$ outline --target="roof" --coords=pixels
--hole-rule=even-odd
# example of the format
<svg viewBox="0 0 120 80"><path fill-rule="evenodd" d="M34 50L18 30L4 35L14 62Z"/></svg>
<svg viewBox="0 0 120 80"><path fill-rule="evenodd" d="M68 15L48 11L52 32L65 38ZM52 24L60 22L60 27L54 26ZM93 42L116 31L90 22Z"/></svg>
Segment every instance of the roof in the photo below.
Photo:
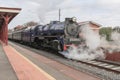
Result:
<svg viewBox="0 0 120 80"><path fill-rule="evenodd" d="M83 21L85 22L80 22L79 25L83 25L86 24L91 23L100 27L103 26L95 22L91 21Z"/></svg>
<svg viewBox="0 0 120 80"><path fill-rule="evenodd" d="M7 15L11 16L11 18L9 22L22 10L19 8L12 8L4 7L0 7L0 26L3 25L4 20L1 15L6 16Z"/></svg>

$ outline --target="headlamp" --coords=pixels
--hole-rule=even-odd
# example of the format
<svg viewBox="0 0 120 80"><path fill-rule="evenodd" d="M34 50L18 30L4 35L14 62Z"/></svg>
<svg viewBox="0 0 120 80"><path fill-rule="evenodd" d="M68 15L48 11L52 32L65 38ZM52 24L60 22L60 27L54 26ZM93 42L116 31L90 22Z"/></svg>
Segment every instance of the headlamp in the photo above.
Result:
<svg viewBox="0 0 120 80"><path fill-rule="evenodd" d="M78 21L77 20L76 17L73 17L72 20L74 22Z"/></svg>

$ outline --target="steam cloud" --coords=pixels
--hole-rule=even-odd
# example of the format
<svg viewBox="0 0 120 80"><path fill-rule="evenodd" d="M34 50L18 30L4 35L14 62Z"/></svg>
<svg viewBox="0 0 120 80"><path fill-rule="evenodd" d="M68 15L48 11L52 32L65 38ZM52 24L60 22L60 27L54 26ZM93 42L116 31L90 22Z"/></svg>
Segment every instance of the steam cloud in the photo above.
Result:
<svg viewBox="0 0 120 80"><path fill-rule="evenodd" d="M105 57L105 55L102 49L100 47L99 49L100 43L100 36L97 34L92 30L91 29L89 26L90 25L83 25L81 28L82 32L81 30L82 38L86 41L80 45L77 47L76 48L73 44L68 50L68 53L62 52L61 54L70 59L79 60L87 60L100 59L104 59Z"/></svg>
<svg viewBox="0 0 120 80"><path fill-rule="evenodd" d="M111 40L113 40L107 43L108 45L108 47L106 48L109 52L110 53L116 52L120 52L120 33L119 33L115 31L116 32L112 32L111 36Z"/></svg>
<svg viewBox="0 0 120 80"><path fill-rule="evenodd" d="M37 1L39 5L38 10L38 16L40 20L40 24L41 22L44 23L47 21L46 15L48 14L48 13L59 9L59 5L65 1L63 0L51 0L53 1L49 0L44 0L46 1L42 0L39 0ZM42 3L42 4L41 5L41 3ZM57 14L57 13L56 12L56 14Z"/></svg>
<svg viewBox="0 0 120 80"><path fill-rule="evenodd" d="M89 25L85 25L81 27L82 33L84 37L85 41L86 39L86 44L89 48L90 49L96 49L100 44L100 38L99 34L98 34L94 31L91 29L90 29Z"/></svg>
<svg viewBox="0 0 120 80"><path fill-rule="evenodd" d="M106 55L105 56L105 52L113 53L114 52L120 52L120 33L116 32L112 32L111 37L112 41L107 41L105 37L105 36L100 38L99 34L98 34L92 30L90 29L89 25L85 25L81 27L81 31L82 29L81 34L82 34L81 39L82 37L85 41L85 42L81 44L77 47L76 48L73 44L68 50L68 52L61 52L61 54L70 59L79 60L88 60L101 59L105 59Z"/></svg>

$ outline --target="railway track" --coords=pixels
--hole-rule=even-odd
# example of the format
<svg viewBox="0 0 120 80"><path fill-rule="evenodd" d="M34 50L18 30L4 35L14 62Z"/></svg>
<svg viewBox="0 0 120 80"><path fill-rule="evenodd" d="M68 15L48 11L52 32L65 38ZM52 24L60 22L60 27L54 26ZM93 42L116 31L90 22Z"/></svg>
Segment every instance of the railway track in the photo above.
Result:
<svg viewBox="0 0 120 80"><path fill-rule="evenodd" d="M96 67L102 69L106 69L104 70L110 71L115 73L120 74L120 64L112 62L105 60L93 60L91 61L78 61L80 62L84 64L85 64Z"/></svg>

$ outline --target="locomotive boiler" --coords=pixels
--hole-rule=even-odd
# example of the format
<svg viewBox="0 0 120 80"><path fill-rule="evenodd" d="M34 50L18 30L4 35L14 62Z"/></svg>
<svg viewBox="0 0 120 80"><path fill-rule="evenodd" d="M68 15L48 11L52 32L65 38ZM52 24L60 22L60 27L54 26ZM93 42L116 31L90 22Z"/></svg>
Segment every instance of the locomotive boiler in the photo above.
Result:
<svg viewBox="0 0 120 80"><path fill-rule="evenodd" d="M40 46L44 47L48 47L54 49L58 51L62 51L67 50L67 48L73 44L76 45L80 44L79 31L80 33L80 27L76 21L76 19L74 18L66 18L65 21L62 22L58 21L53 21L48 24L44 25L39 25L31 27L29 27L25 29L19 31L15 31L11 34L8 35L11 36L12 34L12 39L15 40L26 43L31 44L29 45L40 47ZM19 36L14 36L17 34Z"/></svg>

